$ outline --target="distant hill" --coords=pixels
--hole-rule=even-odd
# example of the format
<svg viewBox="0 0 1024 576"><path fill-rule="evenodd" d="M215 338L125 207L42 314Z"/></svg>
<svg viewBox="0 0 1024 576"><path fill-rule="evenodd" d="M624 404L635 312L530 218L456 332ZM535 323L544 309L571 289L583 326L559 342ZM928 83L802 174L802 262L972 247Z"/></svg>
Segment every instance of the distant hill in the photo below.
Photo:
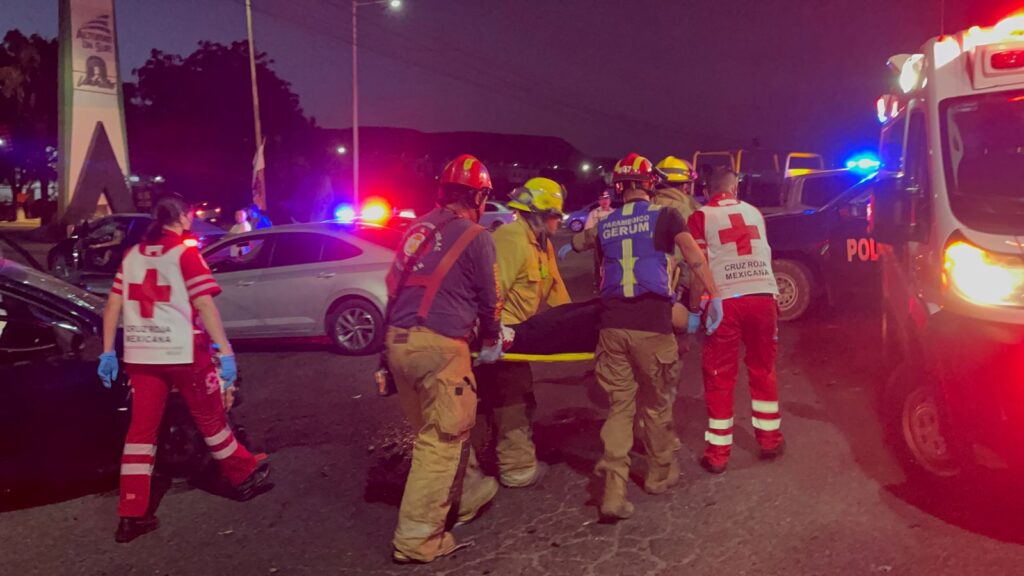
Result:
<svg viewBox="0 0 1024 576"><path fill-rule="evenodd" d="M557 164L573 165L585 156L567 141L558 137L478 132L445 132L427 133L412 129L381 127L360 127L360 154L369 155L390 155L409 158L430 158L436 161L443 161L463 153L469 153L475 155L485 162L500 163L517 163L539 167ZM322 129L323 137L331 144L351 145L351 129Z"/></svg>

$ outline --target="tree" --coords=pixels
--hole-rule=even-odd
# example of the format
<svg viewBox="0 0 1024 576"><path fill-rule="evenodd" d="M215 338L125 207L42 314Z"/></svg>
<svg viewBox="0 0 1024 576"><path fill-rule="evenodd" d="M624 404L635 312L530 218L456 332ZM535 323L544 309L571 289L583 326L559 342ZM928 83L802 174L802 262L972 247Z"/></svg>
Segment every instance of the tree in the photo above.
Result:
<svg viewBox="0 0 1024 576"><path fill-rule="evenodd" d="M247 42L235 42L230 45L202 41L195 52L185 57L154 50L146 63L135 71L138 83L125 85L129 148L133 170L140 173L164 176L169 187L196 201L207 200L219 202L229 209L249 202L253 155L255 150ZM257 56L257 73L263 129L267 142L266 154L269 196L272 205L288 199L312 170L325 162L314 121L306 118L290 85L271 70L271 61L264 52Z"/></svg>
<svg viewBox="0 0 1024 576"><path fill-rule="evenodd" d="M0 181L9 183L16 193L34 182L39 182L44 192L56 177L54 152L57 146L58 104L57 69L58 53L57 40L34 35L27 37L17 29L7 32L0 47L0 127L5 139L5 145L0 148Z"/></svg>

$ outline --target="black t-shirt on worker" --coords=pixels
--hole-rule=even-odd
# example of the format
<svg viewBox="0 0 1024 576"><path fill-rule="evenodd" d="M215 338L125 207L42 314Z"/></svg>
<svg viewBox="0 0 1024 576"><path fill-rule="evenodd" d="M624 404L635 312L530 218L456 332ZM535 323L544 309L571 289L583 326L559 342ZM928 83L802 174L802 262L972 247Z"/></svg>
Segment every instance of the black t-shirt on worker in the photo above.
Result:
<svg viewBox="0 0 1024 576"><path fill-rule="evenodd" d="M647 293L635 298L602 298L601 327L645 331L668 334L673 332L671 320L672 301L668 297ZM675 249L675 237L680 233L688 231L685 221L677 210L662 208L658 217L653 236L655 249L671 255Z"/></svg>

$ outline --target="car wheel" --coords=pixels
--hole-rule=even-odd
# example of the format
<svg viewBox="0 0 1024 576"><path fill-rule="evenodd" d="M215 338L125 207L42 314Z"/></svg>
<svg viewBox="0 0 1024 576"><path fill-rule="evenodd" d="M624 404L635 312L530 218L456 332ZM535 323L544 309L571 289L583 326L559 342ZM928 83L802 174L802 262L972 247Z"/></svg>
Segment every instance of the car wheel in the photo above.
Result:
<svg viewBox="0 0 1024 576"><path fill-rule="evenodd" d="M584 221L577 219L571 221L569 225L570 230L575 233L578 233L582 231L584 227Z"/></svg>
<svg viewBox="0 0 1024 576"><path fill-rule="evenodd" d="M913 369L909 363L903 361L890 373L887 385L886 404L888 414L886 419L891 442L908 475L924 480L936 480L954 478L960 475L964 469L962 451L951 431L942 398L935 387L930 384L922 368Z"/></svg>
<svg viewBox="0 0 1024 576"><path fill-rule="evenodd" d="M371 353L380 349L384 338L384 329L382 315L374 305L362 299L352 298L335 303L327 319L327 330L336 351L346 355L359 355Z"/></svg>
<svg viewBox="0 0 1024 576"><path fill-rule="evenodd" d="M812 276L807 267L801 263L793 260L775 260L772 264L779 292L778 304L779 308L779 319L783 321L795 321L805 314L811 303Z"/></svg>
<svg viewBox="0 0 1024 576"><path fill-rule="evenodd" d="M71 283L72 275L72 271L66 256L62 254L58 254L52 258L49 264L50 273L54 276Z"/></svg>

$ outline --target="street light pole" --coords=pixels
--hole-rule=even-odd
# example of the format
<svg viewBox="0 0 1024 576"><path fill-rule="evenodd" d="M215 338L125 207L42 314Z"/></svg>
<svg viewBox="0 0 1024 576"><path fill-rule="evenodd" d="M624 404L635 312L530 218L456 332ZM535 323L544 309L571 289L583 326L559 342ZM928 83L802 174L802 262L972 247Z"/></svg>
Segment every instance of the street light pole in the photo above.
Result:
<svg viewBox="0 0 1024 576"><path fill-rule="evenodd" d="M401 6L401 0L352 0L352 141L353 163L353 206L359 207L359 138L358 73L358 31L357 22L358 8L361 6L387 4L393 10L398 10Z"/></svg>
<svg viewBox="0 0 1024 576"><path fill-rule="evenodd" d="M358 107L358 52L357 29L357 15L360 2L353 0L352 5L352 121L353 175L353 205L358 211L359 201L359 138Z"/></svg>

